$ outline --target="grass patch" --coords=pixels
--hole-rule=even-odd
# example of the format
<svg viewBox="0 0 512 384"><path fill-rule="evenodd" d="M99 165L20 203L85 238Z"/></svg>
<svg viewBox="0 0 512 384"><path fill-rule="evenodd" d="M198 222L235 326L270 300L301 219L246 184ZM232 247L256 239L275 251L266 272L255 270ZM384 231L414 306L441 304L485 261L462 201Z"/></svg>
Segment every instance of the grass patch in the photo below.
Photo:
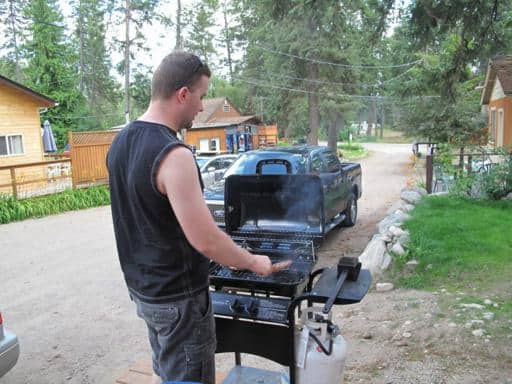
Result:
<svg viewBox="0 0 512 384"><path fill-rule="evenodd" d="M23 220L28 218L41 217L73 210L77 210L110 204L110 198L108 186L94 186L92 187L72 190L70 189L63 192L45 196L19 200L11 196L0 195L0 224Z"/></svg>
<svg viewBox="0 0 512 384"><path fill-rule="evenodd" d="M337 149L338 147L338 153L340 158L349 159L355 159L362 158L368 155L368 151L359 143L344 143L342 144L338 144Z"/></svg>
<svg viewBox="0 0 512 384"><path fill-rule="evenodd" d="M512 280L512 201L484 201L464 199L447 196L431 196L424 199L411 213L412 218L404 224L410 232L410 247L407 256L397 258L393 272L398 285L410 288L425 289L435 289L442 285L449 289L475 290L480 291L502 286ZM414 258L420 262L413 274L403 274L401 270L407 260Z"/></svg>

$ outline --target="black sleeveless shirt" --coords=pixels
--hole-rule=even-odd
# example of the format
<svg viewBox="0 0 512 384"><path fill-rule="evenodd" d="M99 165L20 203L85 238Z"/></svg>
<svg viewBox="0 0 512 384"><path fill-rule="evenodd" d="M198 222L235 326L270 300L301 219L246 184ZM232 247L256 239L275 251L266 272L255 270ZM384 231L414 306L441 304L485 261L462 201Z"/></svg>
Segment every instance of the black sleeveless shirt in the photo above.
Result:
<svg viewBox="0 0 512 384"><path fill-rule="evenodd" d="M167 126L141 121L135 121L130 123L116 135L107 155L113 224L120 263L130 293L145 302L162 302L171 301L194 295L208 287L208 272L209 260L194 249L185 237L167 197L158 191L156 183L156 175L162 160L176 146L187 146L176 137L176 133ZM198 176L203 189L202 181L198 168Z"/></svg>

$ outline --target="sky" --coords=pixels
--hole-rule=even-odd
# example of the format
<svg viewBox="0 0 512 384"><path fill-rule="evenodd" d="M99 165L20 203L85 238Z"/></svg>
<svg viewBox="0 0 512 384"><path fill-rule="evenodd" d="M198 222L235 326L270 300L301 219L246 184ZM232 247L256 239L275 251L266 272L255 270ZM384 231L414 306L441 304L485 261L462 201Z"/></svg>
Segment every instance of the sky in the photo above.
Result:
<svg viewBox="0 0 512 384"><path fill-rule="evenodd" d="M175 44L176 36L175 31L175 27L164 28L160 23L156 22L151 25L148 25L143 28L143 32L146 38L146 44L149 49L149 53L135 52L134 62L146 65L154 70L165 56L170 53ZM177 3L175 0L163 0L159 8L160 13L171 16L172 20L176 21ZM124 41L124 25L118 26L112 24L107 32L107 37L106 42L111 44L113 37ZM68 23L68 27L70 31L75 27L71 23L71 7L68 1L64 0L59 0L62 12ZM114 66L123 59L123 54L112 50L111 55L112 63ZM193 0L182 0L182 9L187 6L191 6L196 2ZM133 27L131 31L131 37L134 33ZM217 22L220 23L220 17Z"/></svg>

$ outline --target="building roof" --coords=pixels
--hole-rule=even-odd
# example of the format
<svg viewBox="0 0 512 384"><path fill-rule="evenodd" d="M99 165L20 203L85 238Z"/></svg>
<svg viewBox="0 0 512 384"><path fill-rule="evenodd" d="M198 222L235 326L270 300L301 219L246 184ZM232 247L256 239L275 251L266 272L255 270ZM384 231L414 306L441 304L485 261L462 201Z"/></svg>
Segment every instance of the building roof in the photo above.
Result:
<svg viewBox="0 0 512 384"><path fill-rule="evenodd" d="M487 105L489 104L493 89L497 78L502 86L504 94L507 96L512 96L512 55L505 55L503 56L497 56L490 60L487 70L487 72L483 92L482 91L481 105Z"/></svg>
<svg viewBox="0 0 512 384"><path fill-rule="evenodd" d="M203 111L197 114L194 120L193 124L200 124L210 122L210 119L214 112L220 108L226 103L227 103L233 108L241 115L240 111L225 97L221 97L217 98L207 99L203 100Z"/></svg>
<svg viewBox="0 0 512 384"><path fill-rule="evenodd" d="M260 122L259 118L258 118L253 115L249 115L247 116L238 116L230 117L214 118L207 122L203 123L198 123L194 122L192 129L207 128L223 127L235 125L238 125L249 122L259 123Z"/></svg>
<svg viewBox="0 0 512 384"><path fill-rule="evenodd" d="M5 77L0 74L0 84L3 84L7 86L15 89L35 99L44 107L52 107L57 105L56 101L45 96L31 89Z"/></svg>

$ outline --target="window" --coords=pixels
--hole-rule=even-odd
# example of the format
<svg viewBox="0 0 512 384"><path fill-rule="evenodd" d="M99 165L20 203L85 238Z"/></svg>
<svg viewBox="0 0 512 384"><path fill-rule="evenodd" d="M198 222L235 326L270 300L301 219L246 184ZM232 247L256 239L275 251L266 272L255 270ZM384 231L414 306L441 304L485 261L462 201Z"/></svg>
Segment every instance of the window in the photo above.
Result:
<svg viewBox="0 0 512 384"><path fill-rule="evenodd" d="M325 166L323 161L321 158L319 153L316 153L312 155L312 161L311 165L313 174L319 174L325 172Z"/></svg>
<svg viewBox="0 0 512 384"><path fill-rule="evenodd" d="M7 135L5 136L0 136L0 156L17 155L24 154L23 141L22 135Z"/></svg>
<svg viewBox="0 0 512 384"><path fill-rule="evenodd" d="M491 108L490 119L490 124L489 141L494 143L496 138L496 110L494 107L492 110Z"/></svg>
<svg viewBox="0 0 512 384"><path fill-rule="evenodd" d="M327 165L328 172L338 172L340 168L338 159L332 151L326 151L322 153L322 154Z"/></svg>
<svg viewBox="0 0 512 384"><path fill-rule="evenodd" d="M223 107L223 112L230 112L230 105L228 104L224 104Z"/></svg>

